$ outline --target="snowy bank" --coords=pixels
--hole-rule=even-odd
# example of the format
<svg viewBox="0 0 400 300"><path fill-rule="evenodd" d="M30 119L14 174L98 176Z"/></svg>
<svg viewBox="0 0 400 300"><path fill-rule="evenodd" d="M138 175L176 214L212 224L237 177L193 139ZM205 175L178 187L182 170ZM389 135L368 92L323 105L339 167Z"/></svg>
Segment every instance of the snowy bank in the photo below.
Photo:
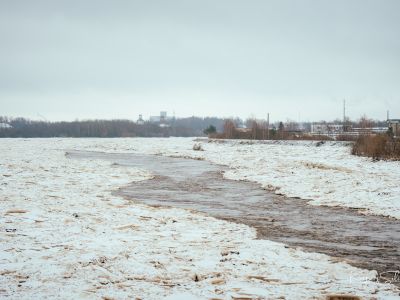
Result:
<svg viewBox="0 0 400 300"><path fill-rule="evenodd" d="M247 180L260 183L264 188L289 197L296 197L308 200L308 204L317 205L340 206L360 209L361 212L393 217L400 220L400 187L399 183L400 173L400 162L375 161L351 155L350 148L347 143L333 142L327 142L319 146L318 142L284 142L248 145L237 142L224 144L214 143L203 146L206 150L205 158L216 163L227 165L232 169L224 175L228 178L238 180Z"/></svg>

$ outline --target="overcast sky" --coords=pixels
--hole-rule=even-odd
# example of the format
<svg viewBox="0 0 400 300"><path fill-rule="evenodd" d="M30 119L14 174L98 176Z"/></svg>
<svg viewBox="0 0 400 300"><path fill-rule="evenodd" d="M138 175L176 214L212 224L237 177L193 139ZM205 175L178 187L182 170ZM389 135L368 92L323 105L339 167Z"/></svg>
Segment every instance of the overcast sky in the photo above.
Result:
<svg viewBox="0 0 400 300"><path fill-rule="evenodd" d="M385 119L387 110L391 110L391 116L400 118L400 1L396 0L350 0L256 1L250 0L146 1L94 0L38 1L0 0L0 115L29 117L34 119L63 120L94 118L120 118L137 119L138 114L143 114L145 118L165 110L177 116L232 116L265 118L269 111L272 120L311 120L342 118L342 101L346 98L348 115L354 120L364 114L374 118Z"/></svg>

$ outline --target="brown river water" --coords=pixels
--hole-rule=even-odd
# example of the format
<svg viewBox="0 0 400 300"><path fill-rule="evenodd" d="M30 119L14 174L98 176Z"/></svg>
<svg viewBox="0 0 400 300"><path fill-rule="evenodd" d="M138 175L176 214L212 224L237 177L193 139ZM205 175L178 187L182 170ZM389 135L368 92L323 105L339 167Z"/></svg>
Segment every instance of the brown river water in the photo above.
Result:
<svg viewBox="0 0 400 300"><path fill-rule="evenodd" d="M79 152L75 151L66 153L69 158L84 159L97 158L111 161L117 165L137 167L148 170L156 176L152 179L127 185L114 193L130 200L153 206L171 206L200 211L218 218L248 225L257 229L258 239L266 239L284 243L291 247L300 247L305 251L324 253L341 261L345 261L354 266L378 271L381 281L389 281L400 287L400 220L380 216L364 215L353 209L307 205L305 200L284 197L262 189L259 184L245 181L235 181L222 178L226 167L215 165L205 161L149 155L127 154L113 154L94 152Z"/></svg>

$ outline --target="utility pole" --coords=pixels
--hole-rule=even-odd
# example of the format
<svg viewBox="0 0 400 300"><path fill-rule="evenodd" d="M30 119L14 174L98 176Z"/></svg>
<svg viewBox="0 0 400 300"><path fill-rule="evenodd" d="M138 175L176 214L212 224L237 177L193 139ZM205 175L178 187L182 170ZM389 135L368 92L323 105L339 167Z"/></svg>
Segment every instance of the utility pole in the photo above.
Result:
<svg viewBox="0 0 400 300"><path fill-rule="evenodd" d="M267 139L269 139L269 112L267 115Z"/></svg>
<svg viewBox="0 0 400 300"><path fill-rule="evenodd" d="M265 140L265 125L266 125L264 121L263 120L261 124L262 136L262 140Z"/></svg>
<svg viewBox="0 0 400 300"><path fill-rule="evenodd" d="M343 99L343 131L347 131L346 128L346 101L347 100Z"/></svg>

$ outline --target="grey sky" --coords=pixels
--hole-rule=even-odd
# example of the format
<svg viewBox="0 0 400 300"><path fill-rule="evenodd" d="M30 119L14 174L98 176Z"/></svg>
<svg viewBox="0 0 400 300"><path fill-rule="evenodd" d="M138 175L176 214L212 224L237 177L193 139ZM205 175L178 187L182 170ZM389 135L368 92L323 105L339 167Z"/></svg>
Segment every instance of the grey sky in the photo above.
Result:
<svg viewBox="0 0 400 300"><path fill-rule="evenodd" d="M38 113L50 120L85 118L136 118L140 112L146 117L158 114L160 110L175 111L177 116L199 115L238 116L245 118L251 115L262 118L270 111L273 120L281 119L308 120L333 119L342 116L342 99L346 97L350 118L357 118L364 113L371 117L384 119L388 108L393 117L400 117L400 0L356 1L352 0L256 1L215 0L181 1L103 1L97 0L75 1L12 1L0 0L0 115L23 116L38 119Z"/></svg>

